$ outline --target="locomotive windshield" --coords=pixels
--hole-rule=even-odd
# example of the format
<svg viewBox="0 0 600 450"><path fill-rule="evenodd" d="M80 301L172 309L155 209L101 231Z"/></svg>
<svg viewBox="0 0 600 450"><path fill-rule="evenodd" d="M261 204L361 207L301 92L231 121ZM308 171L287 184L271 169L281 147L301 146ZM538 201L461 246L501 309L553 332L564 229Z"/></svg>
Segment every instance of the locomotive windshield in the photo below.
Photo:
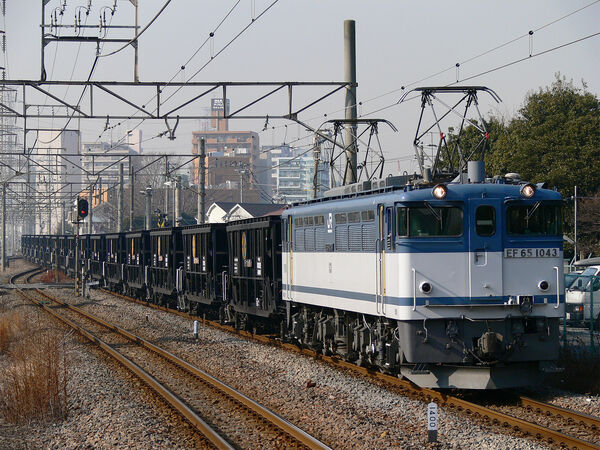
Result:
<svg viewBox="0 0 600 450"><path fill-rule="evenodd" d="M447 236L460 236L463 232L463 210L459 207L433 207L426 202L423 206L401 207L397 209L398 236L405 237L424 237Z"/></svg>
<svg viewBox="0 0 600 450"><path fill-rule="evenodd" d="M553 236L562 236L561 222L561 208L557 205L545 205L537 202L530 205L509 206L507 209L507 225L508 233L514 235Z"/></svg>

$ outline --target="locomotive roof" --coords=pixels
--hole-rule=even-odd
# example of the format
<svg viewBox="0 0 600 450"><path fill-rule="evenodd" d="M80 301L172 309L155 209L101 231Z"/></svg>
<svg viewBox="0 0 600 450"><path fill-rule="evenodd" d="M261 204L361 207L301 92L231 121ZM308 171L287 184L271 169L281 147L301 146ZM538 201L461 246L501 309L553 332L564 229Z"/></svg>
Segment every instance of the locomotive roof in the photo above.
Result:
<svg viewBox="0 0 600 450"><path fill-rule="evenodd" d="M494 198L508 200L543 201L559 201L563 199L558 192L547 189L538 188L532 198L528 199L521 196L520 190L523 185L486 183L478 184L460 184L447 183L448 192L445 199L439 200L432 195L432 186L427 187L396 189L377 192L355 194L348 196L318 199L302 204L295 204L283 213L283 217L300 211L304 213L326 211L345 210L350 207L369 207L379 203L402 202L422 202L426 201L447 202L463 202L470 198Z"/></svg>

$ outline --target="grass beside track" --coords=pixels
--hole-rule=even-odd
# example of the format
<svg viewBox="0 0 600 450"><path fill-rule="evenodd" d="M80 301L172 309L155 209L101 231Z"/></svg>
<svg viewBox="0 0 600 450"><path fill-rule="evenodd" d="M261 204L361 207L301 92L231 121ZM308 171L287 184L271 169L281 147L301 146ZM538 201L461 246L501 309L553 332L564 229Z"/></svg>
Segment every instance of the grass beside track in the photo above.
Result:
<svg viewBox="0 0 600 450"><path fill-rule="evenodd" d="M23 312L17 313L9 309L3 308L0 312L0 354L3 358L0 374L0 416L5 423L24 424L34 421L53 421L66 418L68 400L67 385L69 374L69 363L65 346L66 333L58 327L50 326L37 311L27 315ZM11 282L36 270L23 272L11 278Z"/></svg>

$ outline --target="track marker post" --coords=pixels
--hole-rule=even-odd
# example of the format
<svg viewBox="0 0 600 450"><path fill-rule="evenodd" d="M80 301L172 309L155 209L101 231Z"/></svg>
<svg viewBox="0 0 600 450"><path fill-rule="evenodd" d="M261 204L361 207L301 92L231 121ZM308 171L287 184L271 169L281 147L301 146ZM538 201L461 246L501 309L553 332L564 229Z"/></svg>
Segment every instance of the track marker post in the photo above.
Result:
<svg viewBox="0 0 600 450"><path fill-rule="evenodd" d="M437 442L438 426L438 405L434 402L430 402L427 407L427 420L428 438L428 442Z"/></svg>

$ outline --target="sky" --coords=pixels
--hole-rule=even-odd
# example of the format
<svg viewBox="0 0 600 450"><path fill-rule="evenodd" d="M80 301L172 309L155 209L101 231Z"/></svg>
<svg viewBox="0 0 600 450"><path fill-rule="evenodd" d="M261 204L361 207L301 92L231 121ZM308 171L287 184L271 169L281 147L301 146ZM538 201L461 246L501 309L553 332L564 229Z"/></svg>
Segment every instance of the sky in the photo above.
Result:
<svg viewBox="0 0 600 450"><path fill-rule="evenodd" d="M422 86L466 85L488 86L503 100L498 104L488 94L480 94L480 109L484 117L492 114L509 119L517 114L527 94L550 85L558 73L580 86L584 79L589 91L600 97L600 34L556 50L546 51L600 32L600 1L509 0L497 1L454 1L434 0L426 2L387 0L187 0L140 0L139 25L144 28L165 4L169 3L139 39L139 72L141 81L279 81L344 81L344 20L356 21L358 113L364 118L388 119L399 131L395 132L382 124L379 137L387 161L385 173L413 172L416 168L412 143L420 111L419 99L397 103L405 91ZM9 79L37 80L40 76L40 45L41 0L7 1L4 23L7 45L4 64ZM84 142L119 141L128 129L139 125L143 133L145 152L191 153L191 133L200 126L194 119L179 124L174 141L155 136L166 130L165 122L131 120L126 122L89 120L78 123ZM129 0L117 0L115 15L109 14L116 0L92 0L89 15L84 14L88 0L50 0L46 6L46 21L50 24L53 11L59 24L74 25L77 14L86 25L97 25L102 13L112 25L134 25L134 9ZM63 42L46 45L44 58L48 80L85 80L89 76L96 53L95 45ZM289 120L230 121L230 129L259 131L261 145L287 144L308 149L313 141L313 134ZM114 55L100 57L91 78L96 81L133 81L133 52L130 46ZM299 118L316 129L327 120L344 117L344 96L341 92L303 112ZM265 91L253 89L233 91L230 97L232 111ZM255 113L272 114L286 109L286 100L280 97L254 107ZM54 88L53 94L76 103L81 93L80 88ZM319 97L317 89L295 93L296 101ZM131 38L131 30L108 30L106 37ZM64 127L66 120L39 121L40 127ZM122 45L106 43L100 51L105 56ZM62 28L60 36L73 36L74 28ZM172 99L184 100L188 94L184 89ZM99 29L87 29L86 33L97 37ZM208 98L196 107L210 106ZM443 126L458 126L457 121ZM206 40L212 30L215 37Z"/></svg>

